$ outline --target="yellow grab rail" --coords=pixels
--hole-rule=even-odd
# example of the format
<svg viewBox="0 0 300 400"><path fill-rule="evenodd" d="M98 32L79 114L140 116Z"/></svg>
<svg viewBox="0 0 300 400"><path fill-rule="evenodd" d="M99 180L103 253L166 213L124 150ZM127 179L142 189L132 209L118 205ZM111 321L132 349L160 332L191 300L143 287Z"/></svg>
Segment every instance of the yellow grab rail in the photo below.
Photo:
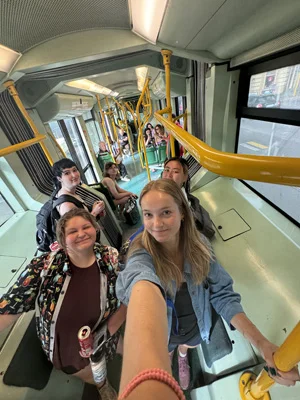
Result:
<svg viewBox="0 0 300 400"><path fill-rule="evenodd" d="M34 123L30 117L28 113L20 99L18 93L16 89L13 81L6 81L6 82L2 84L7 88L11 96L13 97L16 104L32 130L35 137L36 138L41 136L38 131ZM53 160L47 148L43 142L41 141L37 141L39 142L41 147L51 166L53 165Z"/></svg>
<svg viewBox="0 0 300 400"><path fill-rule="evenodd" d="M258 156L243 154L239 154L224 152L215 149L190 134L172 122L168 120L161 115L163 110L154 114L156 119L169 130L172 134L193 156L204 168L219 175L240 179L265 182L270 183L294 186L300 186L300 158L294 158L267 156Z"/></svg>
<svg viewBox="0 0 300 400"><path fill-rule="evenodd" d="M115 121L113 116L114 114L112 110L110 110L110 106L109 101L107 96L105 96L105 100L107 105L107 110L106 114L110 119L113 128L113 132L116 143L117 142L119 150L119 152L122 156L122 151L119 139L119 136L116 129Z"/></svg>
<svg viewBox="0 0 300 400"><path fill-rule="evenodd" d="M46 137L45 135L38 135L37 137L18 143L14 145L9 146L2 149L0 149L0 157L3 157L10 154L15 152L26 148L35 144L40 143L47 138Z"/></svg>
<svg viewBox="0 0 300 400"><path fill-rule="evenodd" d="M148 121L151 115L152 114L148 112L151 111L151 100L149 105L150 94L149 91L149 86L150 78L148 77L145 81L145 83L139 99L136 108L136 112L139 132L138 139L138 146L141 163L142 167L144 167L144 166L140 150L140 146L142 146L143 154L144 152L145 165L149 182L151 181L151 177L150 172L147 155L146 152L146 148L145 143L143 139L143 132L142 132L144 124ZM145 106L147 112L146 112L144 117L141 121L139 110L142 103L145 103L146 107ZM145 96L146 100L144 101Z"/></svg>
<svg viewBox="0 0 300 400"><path fill-rule="evenodd" d="M244 372L240 378L239 386L240 394L242 400L266 400L270 399L268 391L271 386L276 382L270 377L264 368L257 378L255 375L250 372ZM279 370L286 372L290 370L300 362L300 321L296 326L283 343L277 350L274 355L274 360L276 367Z"/></svg>
<svg viewBox="0 0 300 400"><path fill-rule="evenodd" d="M138 131L137 118L134 111L132 104L129 102L125 102L125 105L128 110L131 114L133 119L136 131L137 133Z"/></svg>
<svg viewBox="0 0 300 400"><path fill-rule="evenodd" d="M172 53L172 51L168 50L162 50L161 53L163 56L163 61L165 68L166 91L166 101L167 105L166 109L168 114L168 117L169 121L172 121L172 114L171 97L170 76L170 60ZM175 143L173 135L170 135L170 142L171 156L174 157L175 155Z"/></svg>
<svg viewBox="0 0 300 400"><path fill-rule="evenodd" d="M115 159L110 142L106 128L105 121L105 116L103 110L101 106L100 98L99 95L96 95L97 100L98 104L99 111L101 116L101 122L107 145L108 145L109 151L114 163L115 163Z"/></svg>
<svg viewBox="0 0 300 400"><path fill-rule="evenodd" d="M122 112L124 124L125 126L128 138L130 150L132 156L133 162L135 162L134 155L133 147L130 133L129 132L127 120L125 106L121 103L119 103L117 99L113 98L113 99L118 107L119 107Z"/></svg>

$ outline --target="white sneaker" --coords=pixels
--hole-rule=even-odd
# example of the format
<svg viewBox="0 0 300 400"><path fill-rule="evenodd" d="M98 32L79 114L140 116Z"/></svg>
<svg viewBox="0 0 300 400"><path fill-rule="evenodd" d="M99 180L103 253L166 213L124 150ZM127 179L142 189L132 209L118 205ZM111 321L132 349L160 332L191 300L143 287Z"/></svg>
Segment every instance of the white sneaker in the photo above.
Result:
<svg viewBox="0 0 300 400"><path fill-rule="evenodd" d="M127 175L123 177L121 177L121 180L127 182L131 180Z"/></svg>

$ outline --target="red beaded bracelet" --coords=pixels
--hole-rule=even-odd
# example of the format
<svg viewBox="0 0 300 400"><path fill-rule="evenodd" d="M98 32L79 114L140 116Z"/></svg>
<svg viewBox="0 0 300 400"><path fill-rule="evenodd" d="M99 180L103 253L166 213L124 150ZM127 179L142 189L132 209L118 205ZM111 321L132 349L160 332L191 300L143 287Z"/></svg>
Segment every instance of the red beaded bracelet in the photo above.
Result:
<svg viewBox="0 0 300 400"><path fill-rule="evenodd" d="M179 385L173 377L167 372L162 369L155 368L153 369L149 369L141 372L135 377L131 380L125 388L122 394L120 395L119 400L123 400L127 398L132 391L139 385L144 382L148 380L156 380L166 384L168 386L174 391L177 396L179 400L185 400L185 397Z"/></svg>

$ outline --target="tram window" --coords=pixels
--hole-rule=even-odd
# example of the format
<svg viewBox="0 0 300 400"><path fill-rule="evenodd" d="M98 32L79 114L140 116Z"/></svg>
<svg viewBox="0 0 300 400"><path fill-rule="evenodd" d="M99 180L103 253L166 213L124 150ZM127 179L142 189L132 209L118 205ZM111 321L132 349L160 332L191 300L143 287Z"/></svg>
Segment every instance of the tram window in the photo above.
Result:
<svg viewBox="0 0 300 400"><path fill-rule="evenodd" d="M300 127L296 126L245 118L241 118L237 153L242 154L250 154L267 156L294 157L300 157ZM300 188L274 184L270 184L261 182L247 181L250 186L282 210L294 220L300 223Z"/></svg>
<svg viewBox="0 0 300 400"><path fill-rule="evenodd" d="M66 157L72 159L72 157L66 142L63 136L63 134L60 127L58 123L58 121L50 121L49 124L50 128L58 143L61 147L66 155Z"/></svg>
<svg viewBox="0 0 300 400"><path fill-rule="evenodd" d="M76 152L76 154L82 167L83 168L84 168L91 163L89 159L81 137L77 127L75 125L74 120L70 118L71 119L65 119L64 121L71 140L72 140L73 145ZM84 173L85 176L89 184L95 183L95 179L92 172L90 168L88 168Z"/></svg>
<svg viewBox="0 0 300 400"><path fill-rule="evenodd" d="M99 142L104 139L102 139L96 126L97 122L92 120L91 120L84 122L86 123L86 127L94 149L95 153L97 154L99 150Z"/></svg>
<svg viewBox="0 0 300 400"><path fill-rule="evenodd" d="M251 76L249 93L248 98L248 107L257 108L267 108L300 109L300 64L290 66L256 74Z"/></svg>
<svg viewBox="0 0 300 400"><path fill-rule="evenodd" d="M0 192L0 226L4 224L14 213L14 212L4 198Z"/></svg>

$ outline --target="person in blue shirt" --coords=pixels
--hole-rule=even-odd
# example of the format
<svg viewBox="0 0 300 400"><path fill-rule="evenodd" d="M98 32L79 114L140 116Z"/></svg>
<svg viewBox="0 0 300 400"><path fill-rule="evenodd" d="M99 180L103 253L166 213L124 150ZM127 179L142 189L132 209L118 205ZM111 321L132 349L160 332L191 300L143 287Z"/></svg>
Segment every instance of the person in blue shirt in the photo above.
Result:
<svg viewBox="0 0 300 400"><path fill-rule="evenodd" d="M150 282L159 287L167 303L168 341L169 353L172 360L174 350L178 345L179 384L185 391L190 385L190 370L187 354L188 347L197 347L202 340L209 343L212 324L212 307L227 323L231 327L241 332L260 352L270 368L271 373L276 374L273 358L276 346L267 340L246 316L241 305L241 296L233 290L233 280L217 261L214 256L209 242L196 228L193 216L185 195L177 184L171 179L160 179L147 184L140 195L140 203L143 215L144 229L133 241L129 249L126 267L118 276L116 287L117 298L124 304L128 305L133 287L139 282L144 281Z"/></svg>

